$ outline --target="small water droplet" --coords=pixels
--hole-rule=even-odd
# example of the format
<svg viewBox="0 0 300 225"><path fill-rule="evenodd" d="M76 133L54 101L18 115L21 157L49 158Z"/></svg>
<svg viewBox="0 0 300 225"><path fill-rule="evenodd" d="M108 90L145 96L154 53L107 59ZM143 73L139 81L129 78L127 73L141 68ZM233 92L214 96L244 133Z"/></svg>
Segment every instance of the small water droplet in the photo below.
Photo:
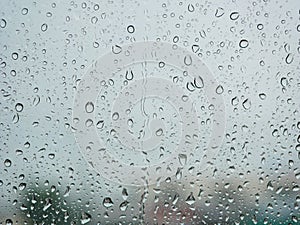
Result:
<svg viewBox="0 0 300 225"><path fill-rule="evenodd" d="M112 115L112 119L115 121L119 119L119 113L118 112L114 112Z"/></svg>
<svg viewBox="0 0 300 225"><path fill-rule="evenodd" d="M53 153L49 153L48 156L49 159L54 159L55 158L55 154Z"/></svg>
<svg viewBox="0 0 300 225"><path fill-rule="evenodd" d="M193 83L191 82L187 82L186 87L188 90L188 91L192 92L195 91L195 87Z"/></svg>
<svg viewBox="0 0 300 225"><path fill-rule="evenodd" d="M224 13L225 13L223 8L221 7L219 7L216 9L215 16L218 18L224 15Z"/></svg>
<svg viewBox="0 0 300 225"><path fill-rule="evenodd" d="M94 106L93 102L87 102L85 106L85 111L88 113L92 113L94 110Z"/></svg>
<svg viewBox="0 0 300 225"><path fill-rule="evenodd" d="M242 39L239 43L240 48L247 48L249 44L248 40L244 39Z"/></svg>
<svg viewBox="0 0 300 225"><path fill-rule="evenodd" d="M190 12L194 12L195 8L193 4L188 4L188 11Z"/></svg>
<svg viewBox="0 0 300 225"><path fill-rule="evenodd" d="M178 76L174 76L172 79L173 83L177 83L179 81L179 77Z"/></svg>
<svg viewBox="0 0 300 225"><path fill-rule="evenodd" d="M266 94L265 93L261 93L260 92L259 97L261 100L265 100L266 98Z"/></svg>
<svg viewBox="0 0 300 225"><path fill-rule="evenodd" d="M114 204L111 198L109 197L105 197L103 201L103 206L107 208L109 208L113 206Z"/></svg>
<svg viewBox="0 0 300 225"><path fill-rule="evenodd" d="M135 27L133 25L129 25L128 27L127 25L127 32L130 33L134 33L135 31Z"/></svg>
<svg viewBox="0 0 300 225"><path fill-rule="evenodd" d="M85 212L83 212L81 216L80 221L82 225L85 224L89 223L91 221L92 217L91 215Z"/></svg>
<svg viewBox="0 0 300 225"><path fill-rule="evenodd" d="M49 26L45 23L44 22L41 26L41 31L43 32L47 31L48 27Z"/></svg>
<svg viewBox="0 0 300 225"><path fill-rule="evenodd" d="M28 13L28 9L27 8L23 8L21 12L23 14L21 15L26 15Z"/></svg>
<svg viewBox="0 0 300 225"><path fill-rule="evenodd" d="M160 63L159 61L159 68L163 68L165 65L165 63L161 61Z"/></svg>
<svg viewBox="0 0 300 225"><path fill-rule="evenodd" d="M17 60L18 58L18 53L14 52L12 54L12 58L13 60Z"/></svg>
<svg viewBox="0 0 300 225"><path fill-rule="evenodd" d="M156 135L159 136L163 135L163 131L160 127L156 132Z"/></svg>
<svg viewBox="0 0 300 225"><path fill-rule="evenodd" d="M104 125L104 120L101 120L96 123L96 127L99 129L103 129Z"/></svg>
<svg viewBox="0 0 300 225"><path fill-rule="evenodd" d="M22 112L23 111L23 107L24 108L22 103L17 103L15 106L15 110L18 112Z"/></svg>
<svg viewBox="0 0 300 225"><path fill-rule="evenodd" d="M179 41L179 37L178 36L174 36L173 38L173 42L176 43Z"/></svg>
<svg viewBox="0 0 300 225"><path fill-rule="evenodd" d="M98 22L98 18L95 16L94 15L91 19L91 23L94 24L96 24Z"/></svg>
<svg viewBox="0 0 300 225"><path fill-rule="evenodd" d="M20 183L18 187L20 191L23 191L26 187L26 183Z"/></svg>
<svg viewBox="0 0 300 225"><path fill-rule="evenodd" d="M251 107L251 103L249 99L248 98L244 100L242 104L242 105L245 110L249 110Z"/></svg>
<svg viewBox="0 0 300 225"><path fill-rule="evenodd" d="M193 79L195 80L193 82L195 87L198 88L203 88L204 86L204 82L201 76L199 76Z"/></svg>
<svg viewBox="0 0 300 225"><path fill-rule="evenodd" d="M128 201L125 201L121 203L119 207L120 209L120 211L124 212L124 210L125 212L128 207L129 203Z"/></svg>
<svg viewBox="0 0 300 225"><path fill-rule="evenodd" d="M118 54L122 52L122 47L118 45L114 45L113 47L112 45L112 51L114 54Z"/></svg>
<svg viewBox="0 0 300 225"><path fill-rule="evenodd" d="M187 155L185 154L179 154L178 157L179 161L182 166L186 165L187 159Z"/></svg>
<svg viewBox="0 0 300 225"><path fill-rule="evenodd" d="M222 85L218 85L216 89L216 93L218 94L222 94L224 91L224 89Z"/></svg>
<svg viewBox="0 0 300 225"><path fill-rule="evenodd" d="M199 51L200 47L201 46L195 44L193 45L192 46L192 50L195 54L196 53Z"/></svg>
<svg viewBox="0 0 300 225"><path fill-rule="evenodd" d="M11 160L9 159L5 159L4 164L6 167L10 167L12 164Z"/></svg>
<svg viewBox="0 0 300 225"><path fill-rule="evenodd" d="M187 198L185 202L189 205L191 205L195 203L195 196L194 198L192 191L189 196Z"/></svg>
<svg viewBox="0 0 300 225"><path fill-rule="evenodd" d="M184 58L184 64L188 66L190 66L192 63L192 57L190 55L186 55Z"/></svg>
<svg viewBox="0 0 300 225"><path fill-rule="evenodd" d="M292 63L294 58L293 54L290 53L286 56L285 61L287 64L291 64Z"/></svg>
<svg viewBox="0 0 300 225"><path fill-rule="evenodd" d="M5 28L7 24L6 20L5 19L1 19L0 22L0 26L1 28Z"/></svg>
<svg viewBox="0 0 300 225"><path fill-rule="evenodd" d="M129 73L129 71L126 71L125 78L127 80L132 80L134 77L133 71L131 69Z"/></svg>
<svg viewBox="0 0 300 225"><path fill-rule="evenodd" d="M231 103L234 107L235 106L239 103L239 101L238 97L234 97L233 99L232 97Z"/></svg>
<svg viewBox="0 0 300 225"><path fill-rule="evenodd" d="M239 13L237 12L232 12L230 15L230 19L233 20L237 20L239 17Z"/></svg>
<svg viewBox="0 0 300 225"><path fill-rule="evenodd" d="M262 30L264 28L263 24L258 24L257 27L258 30Z"/></svg>

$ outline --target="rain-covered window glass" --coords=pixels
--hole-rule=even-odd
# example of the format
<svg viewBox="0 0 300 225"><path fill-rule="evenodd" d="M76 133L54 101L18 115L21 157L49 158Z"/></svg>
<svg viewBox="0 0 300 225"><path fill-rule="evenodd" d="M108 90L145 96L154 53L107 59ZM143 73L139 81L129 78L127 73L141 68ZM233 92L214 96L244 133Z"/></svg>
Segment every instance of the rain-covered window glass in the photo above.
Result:
<svg viewBox="0 0 300 225"><path fill-rule="evenodd" d="M0 194L0 224L99 224L300 224L300 32L300 1L250 0L207 1L197 0L152 1L90 0L57 0L45 1L21 0L0 0L0 7Z"/></svg>

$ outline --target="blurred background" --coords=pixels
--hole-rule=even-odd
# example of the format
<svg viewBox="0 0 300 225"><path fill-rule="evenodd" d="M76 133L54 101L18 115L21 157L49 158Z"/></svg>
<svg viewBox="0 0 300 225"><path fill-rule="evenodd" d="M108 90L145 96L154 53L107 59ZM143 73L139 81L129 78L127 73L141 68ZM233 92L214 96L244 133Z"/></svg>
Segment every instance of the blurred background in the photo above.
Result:
<svg viewBox="0 0 300 225"><path fill-rule="evenodd" d="M0 87L1 91L0 112L0 224L226 224L299 224L300 218L300 74L300 2L296 0L278 1L266 0L246 1L121 1L36 1L26 0L22 1L2 0L0 4ZM226 127L222 143L217 154L207 169L198 172L189 167L183 174L175 167L163 172L167 178L152 184L136 187L114 182L104 177L89 165L76 142L72 113L74 98L79 83L90 65L98 58L127 44L142 41L166 42L184 48L203 61L220 84L216 92L224 98ZM212 124L209 104L199 99L193 99L208 118L197 118L205 129L201 130L203 138L200 152L204 149L209 130L204 127ZM157 61L156 72L172 81L183 79L185 75L183 71L164 70ZM137 66L133 68L135 74L147 73ZM196 179L186 181L191 174ZM126 70L119 70L120 75Z"/></svg>

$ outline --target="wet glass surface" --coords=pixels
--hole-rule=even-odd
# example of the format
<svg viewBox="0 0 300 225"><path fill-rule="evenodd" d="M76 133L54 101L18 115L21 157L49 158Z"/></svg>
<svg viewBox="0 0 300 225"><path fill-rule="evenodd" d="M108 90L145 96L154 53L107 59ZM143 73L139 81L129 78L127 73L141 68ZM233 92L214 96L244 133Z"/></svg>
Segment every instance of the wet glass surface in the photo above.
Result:
<svg viewBox="0 0 300 225"><path fill-rule="evenodd" d="M1 92L0 111L0 224L291 224L300 224L300 177L300 2L296 0L280 1L115 1L25 1L1 0L0 5L0 88Z"/></svg>

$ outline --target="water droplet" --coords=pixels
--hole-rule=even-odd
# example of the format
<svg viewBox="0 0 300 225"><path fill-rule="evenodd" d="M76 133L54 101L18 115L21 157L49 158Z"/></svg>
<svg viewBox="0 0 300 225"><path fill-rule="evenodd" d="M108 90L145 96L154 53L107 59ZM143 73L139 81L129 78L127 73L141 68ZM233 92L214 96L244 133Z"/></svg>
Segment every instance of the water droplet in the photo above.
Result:
<svg viewBox="0 0 300 225"><path fill-rule="evenodd" d="M239 17L239 13L237 12L232 12L230 15L230 19L233 20L237 20Z"/></svg>
<svg viewBox="0 0 300 225"><path fill-rule="evenodd" d="M239 101L238 97L234 97L233 99L232 97L231 103L234 107L235 106L239 103Z"/></svg>
<svg viewBox="0 0 300 225"><path fill-rule="evenodd" d="M13 121L11 121L15 124L19 122L19 114L15 114L13 117Z"/></svg>
<svg viewBox="0 0 300 225"><path fill-rule="evenodd" d="M98 22L98 18L95 16L94 15L91 19L91 23L94 24L96 24Z"/></svg>
<svg viewBox="0 0 300 225"><path fill-rule="evenodd" d="M55 154L53 153L49 153L48 156L49 159L54 159L55 158Z"/></svg>
<svg viewBox="0 0 300 225"><path fill-rule="evenodd" d="M96 127L99 129L103 129L104 125L104 120L101 120L96 123Z"/></svg>
<svg viewBox="0 0 300 225"><path fill-rule="evenodd" d="M195 54L196 53L198 52L200 48L199 45L194 44L193 46L192 44L192 50Z"/></svg>
<svg viewBox="0 0 300 225"><path fill-rule="evenodd" d="M18 102L15 106L15 110L18 112L22 112L24 107L23 108L23 104L19 103Z"/></svg>
<svg viewBox="0 0 300 225"><path fill-rule="evenodd" d="M189 196L187 198L185 202L189 205L191 205L195 203L195 196L194 198L192 191Z"/></svg>
<svg viewBox="0 0 300 225"><path fill-rule="evenodd" d="M13 221L10 219L6 219L5 224L8 225L13 225Z"/></svg>
<svg viewBox="0 0 300 225"><path fill-rule="evenodd" d="M12 52L12 58L13 60L17 60L18 58L18 53L14 52L13 54Z"/></svg>
<svg viewBox="0 0 300 225"><path fill-rule="evenodd" d="M179 161L182 166L186 165L187 159L187 155L185 154L179 154L178 157Z"/></svg>
<svg viewBox="0 0 300 225"><path fill-rule="evenodd" d="M261 93L260 92L259 97L261 100L265 100L266 98L266 94L265 93Z"/></svg>
<svg viewBox="0 0 300 225"><path fill-rule="evenodd" d="M18 187L20 191L23 191L26 187L26 183L20 183Z"/></svg>
<svg viewBox="0 0 300 225"><path fill-rule="evenodd" d="M188 4L188 11L190 12L194 12L195 8L194 8L193 4Z"/></svg>
<svg viewBox="0 0 300 225"><path fill-rule="evenodd" d="M87 102L85 106L85 111L88 113L92 113L94 110L94 106L93 102Z"/></svg>
<svg viewBox="0 0 300 225"><path fill-rule="evenodd" d="M249 110L251 107L251 103L249 99L245 99L242 104L242 105L245 110Z"/></svg>
<svg viewBox="0 0 300 225"><path fill-rule="evenodd" d="M134 76L133 72L131 69L129 73L129 71L126 71L125 78L127 80L132 80Z"/></svg>
<svg viewBox="0 0 300 225"><path fill-rule="evenodd" d="M48 27L49 26L45 23L41 25L41 31L43 32L47 31Z"/></svg>
<svg viewBox="0 0 300 225"><path fill-rule="evenodd" d="M122 47L118 45L114 45L113 47L112 45L112 51L114 54L118 54L122 52Z"/></svg>
<svg viewBox="0 0 300 225"><path fill-rule="evenodd" d="M240 48L247 48L249 44L248 40L244 39L242 39L239 43Z"/></svg>
<svg viewBox="0 0 300 225"><path fill-rule="evenodd" d="M21 12L23 14L21 15L26 15L28 13L28 9L27 8L23 8Z"/></svg>
<svg viewBox="0 0 300 225"><path fill-rule="evenodd" d="M9 159L5 159L4 164L6 167L10 167L12 164L11 160Z"/></svg>
<svg viewBox="0 0 300 225"><path fill-rule="evenodd" d="M121 212L122 210L123 212L126 211L127 207L128 209L129 202L127 201L125 201L121 203L119 207Z"/></svg>
<svg viewBox="0 0 300 225"><path fill-rule="evenodd" d="M123 188L122 193L122 198L125 200L127 200L128 196L128 193L126 188Z"/></svg>
<svg viewBox="0 0 300 225"><path fill-rule="evenodd" d="M133 25L129 25L127 28L127 32L130 33L134 33L135 31L135 27Z"/></svg>
<svg viewBox="0 0 300 225"><path fill-rule="evenodd" d="M204 87L204 83L202 78L203 77L199 76L193 79L195 80L193 82L195 87L198 88L203 88Z"/></svg>
<svg viewBox="0 0 300 225"><path fill-rule="evenodd" d="M165 63L161 61L160 63L159 61L159 68L163 68L165 65Z"/></svg>
<svg viewBox="0 0 300 225"><path fill-rule="evenodd" d="M93 120L91 119L87 119L85 123L86 128L87 127L91 127L93 124Z"/></svg>
<svg viewBox="0 0 300 225"><path fill-rule="evenodd" d="M218 18L224 15L224 13L225 13L223 8L219 7L216 9L215 16Z"/></svg>
<svg viewBox="0 0 300 225"><path fill-rule="evenodd" d="M286 56L285 61L287 64L291 64L292 63L294 58L293 56L294 55L290 53Z"/></svg>
<svg viewBox="0 0 300 225"><path fill-rule="evenodd" d="M173 83L177 83L179 81L179 77L178 76L174 76L172 79Z"/></svg>
<svg viewBox="0 0 300 225"><path fill-rule="evenodd" d="M192 63L192 57L189 55L188 55L184 57L184 64L188 66L190 66Z"/></svg>
<svg viewBox="0 0 300 225"><path fill-rule="evenodd" d="M5 28L7 24L6 20L5 19L1 19L0 22L0 26L1 28Z"/></svg>
<svg viewBox="0 0 300 225"><path fill-rule="evenodd" d="M218 85L216 89L216 93L218 94L222 94L224 91L224 89L222 85Z"/></svg>
<svg viewBox="0 0 300 225"><path fill-rule="evenodd" d="M156 132L156 135L159 136L163 135L163 131L160 127Z"/></svg>
<svg viewBox="0 0 300 225"><path fill-rule="evenodd" d="M103 206L107 208L108 208L112 207L114 203L113 202L111 198L109 197L105 197L103 201Z"/></svg>
<svg viewBox="0 0 300 225"><path fill-rule="evenodd" d="M264 28L263 24L258 24L257 27L258 30L262 30Z"/></svg>
<svg viewBox="0 0 300 225"><path fill-rule="evenodd" d="M112 115L112 119L115 121L119 119L119 113L118 112L114 112Z"/></svg>
<svg viewBox="0 0 300 225"><path fill-rule="evenodd" d="M176 43L179 41L179 37L178 36L174 36L173 38L173 42Z"/></svg>
<svg viewBox="0 0 300 225"><path fill-rule="evenodd" d="M80 221L82 225L85 224L86 224L91 221L92 217L91 215L85 212L83 212L81 216Z"/></svg>
<svg viewBox="0 0 300 225"><path fill-rule="evenodd" d="M192 92L195 91L195 87L193 83L191 82L187 82L186 87L188 90L188 91Z"/></svg>
<svg viewBox="0 0 300 225"><path fill-rule="evenodd" d="M99 4L95 4L94 6L94 10L97 11L98 11L100 7Z"/></svg>

